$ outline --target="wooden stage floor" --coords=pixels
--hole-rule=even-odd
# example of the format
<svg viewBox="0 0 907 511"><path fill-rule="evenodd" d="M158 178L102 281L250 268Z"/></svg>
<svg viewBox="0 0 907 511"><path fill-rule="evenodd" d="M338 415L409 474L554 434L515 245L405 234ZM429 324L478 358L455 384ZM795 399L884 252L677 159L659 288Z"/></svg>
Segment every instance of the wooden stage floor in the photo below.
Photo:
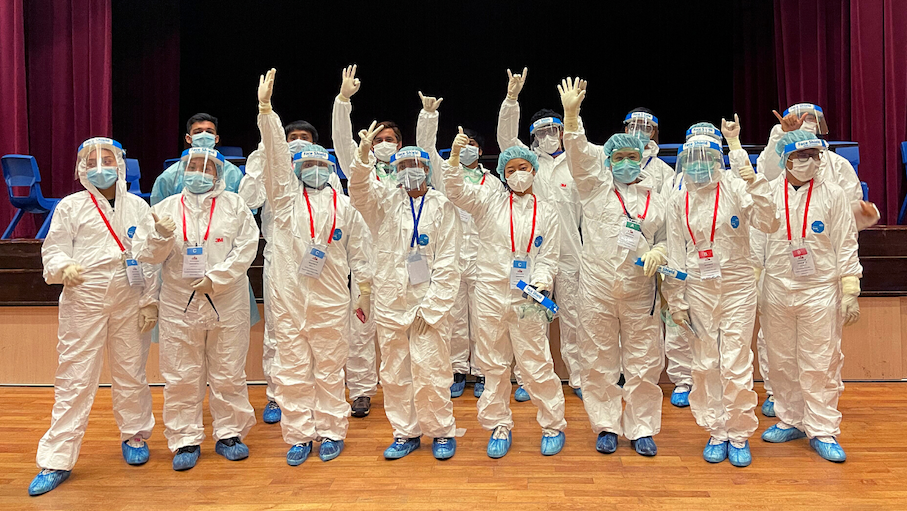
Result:
<svg viewBox="0 0 907 511"><path fill-rule="evenodd" d="M840 401L844 419L840 440L849 457L845 464L834 464L817 457L805 439L777 446L762 442L758 436L775 421L760 416L760 426L751 443L754 463L741 470L726 462L712 466L700 458L707 434L693 422L689 409L673 408L665 397L662 432L656 438L660 455L651 459L637 455L622 438L617 454L599 455L582 403L567 387L567 441L563 453L550 458L539 455L540 431L531 402L512 403L516 423L513 447L505 458L493 461L484 455L488 434L478 426L471 385L454 403L458 426L468 428L453 459L439 463L430 454L430 440L419 450L400 461L384 461L382 451L393 439L378 395L368 419L350 419L350 430L343 455L325 464L314 455L300 467L287 467L279 426L261 423L260 412L266 401L264 386L249 387L259 421L246 440L252 455L242 462L230 462L215 454L210 437L204 442L198 466L188 472L174 473L162 431L162 388L153 388L156 428L150 441L151 461L143 467L127 467L120 454L119 437L112 415L109 387L99 390L79 460L71 478L53 492L31 499L25 490L36 471L34 460L38 441L48 425L53 398L52 388L0 387L0 510L27 509L157 510L336 509L508 509L531 510L578 509L723 509L849 509L907 509L907 383L850 383ZM210 436L210 417L206 410L205 421ZM759 383L760 403L765 396Z"/></svg>

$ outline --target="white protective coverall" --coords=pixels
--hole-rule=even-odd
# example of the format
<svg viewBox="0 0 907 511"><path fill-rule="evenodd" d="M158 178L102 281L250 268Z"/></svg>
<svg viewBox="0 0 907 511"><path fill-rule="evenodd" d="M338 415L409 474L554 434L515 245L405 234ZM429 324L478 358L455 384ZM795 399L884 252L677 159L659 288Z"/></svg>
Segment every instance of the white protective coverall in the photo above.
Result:
<svg viewBox="0 0 907 511"><path fill-rule="evenodd" d="M612 177L608 161L601 147L589 143L582 129L564 134L564 144L570 168L582 202L584 238L579 291L580 328L579 347L586 360L582 373L583 402L595 433L612 432L632 440L660 433L663 394L657 382L665 365L655 277L646 277L636 260L657 245L665 246L665 212L664 199L653 186L656 182L653 176L640 174L642 181L631 185L616 182ZM639 221L642 230L635 251L618 246L619 230L627 221L627 213ZM621 372L627 380L622 390L617 384Z"/></svg>
<svg viewBox="0 0 907 511"><path fill-rule="evenodd" d="M54 403L50 428L39 441L36 462L41 469L71 470L76 463L97 389L102 366L105 345L112 378L112 405L121 440L126 441L134 437L149 438L155 422L152 412L152 400L145 373L151 337L140 335L139 309L156 303L159 283L153 266L141 262L143 285L129 286L122 252L98 210L102 211L128 254L134 254L133 245L137 228L154 229L148 204L139 197L127 192L125 164L121 151L114 151L117 159L117 173L115 209L87 178L87 151L78 158L77 175L85 190L67 196L58 204L42 247L43 273L47 284L62 284L62 270L71 264L81 265L84 281L81 285L64 287L59 299L58 366L55 374Z"/></svg>
<svg viewBox="0 0 907 511"><path fill-rule="evenodd" d="M460 208L456 208L460 220L461 235L459 265L461 277L457 298L451 310L452 330L450 341L451 362L454 373L484 376L477 364L476 345L477 328L475 288L477 271L476 262L479 245L478 231L474 220L468 212ZM433 168L439 170L432 173L432 187L446 195L446 191L440 170L444 161L439 154L436 147L439 113L423 110L419 114L416 130L417 145L425 149L430 155ZM467 186L488 187L503 191L503 183L479 162L476 169L469 170L472 179L467 182Z"/></svg>
<svg viewBox="0 0 907 511"><path fill-rule="evenodd" d="M364 324L355 317L355 306L359 293L358 284L359 280L354 270L350 287L352 302L350 313L352 317L349 353L349 357L346 367L346 376L350 399L361 397L371 397L376 394L378 382L376 317L374 313L370 315ZM339 97L335 97L332 110L332 140L338 164L345 172L349 180L352 166L358 151L358 145L353 138L353 131L351 118L352 106L351 101L341 101ZM363 217L370 230L373 242L377 242L379 225L377 219L364 213ZM373 312L376 310L375 295L373 290L371 308Z"/></svg>
<svg viewBox="0 0 907 511"><path fill-rule="evenodd" d="M267 276L272 250L269 245L272 216L267 200L267 195L262 175L265 163L265 158L263 150L263 143L259 142L259 147L246 158L245 175L240 183L238 192L251 210L261 208L261 234L265 241L263 252L263 295L267 296L268 281ZM267 401L275 401L274 386L271 370L276 350L276 343L273 332L273 320L269 318L269 307L266 299L264 306L265 328L263 338L262 367L267 386L266 393ZM334 190L342 194L342 185L336 173L332 173L329 179L329 183ZM292 171L292 161L289 167Z"/></svg>
<svg viewBox="0 0 907 511"><path fill-rule="evenodd" d="M207 383L211 388L209 403L213 421L214 440L245 436L255 423L254 411L248 400L245 369L250 332L248 269L257 253L260 232L251 212L240 195L224 190L224 182L219 175L211 191L196 195L185 188L180 194L171 196L151 208L160 219L169 215L177 224L177 230L168 238L161 237L154 229L139 229L136 236L139 241L138 260L155 264L163 264L160 297L160 368L165 381L163 418L169 448L173 453L181 447L201 444L204 438L203 403ZM212 280L213 290L209 300L199 292L190 300L193 290L190 284L197 279L181 277L187 247L203 247L206 257L205 276Z"/></svg>
<svg viewBox="0 0 907 511"><path fill-rule="evenodd" d="M751 347L757 300L753 267L757 264L750 250L750 225L764 232L772 232L780 225L772 203L770 185L760 173L750 185L729 175L727 171L717 171L710 182L703 185L690 185L688 179L678 180L679 191L672 195L667 212L668 248L668 267L689 273L687 280L666 279L663 284L671 313L687 309L697 336L691 336L693 386L689 399L695 421L717 440L744 443L759 426L754 411L758 398L753 389L753 355ZM720 278L701 280L698 250L710 250L720 267ZM689 196L689 230L686 223L685 206Z"/></svg>
<svg viewBox="0 0 907 511"><path fill-rule="evenodd" d="M479 366L486 378L485 389L477 404L479 422L484 429L492 430L501 425L512 431L513 421L510 406L510 366L514 358L522 373L524 385L538 410L537 419L543 430L563 431L566 426L564 397L561 382L555 373L547 336L547 316L531 298L522 298L521 291L511 289L510 276L514 257L528 257L531 275L529 284L538 289L551 289L557 271L560 249L560 224L555 209L532 194L516 195L505 189L469 186L464 181L461 167L451 167L445 162L442 168L447 192L454 204L472 214L479 233L479 249L476 263L477 273L475 295L478 332L476 353Z"/></svg>
<svg viewBox="0 0 907 511"><path fill-rule="evenodd" d="M814 180L804 232L804 218L810 185L806 184L796 189L782 178L772 181L775 213L781 218L781 227L767 237L765 249L766 260L760 319L764 330L770 372L775 398L775 413L780 420L806 432L809 437L834 437L840 434L841 413L837 409L837 404L844 387L841 378L843 359L841 340L843 321L839 284L843 276L862 276L862 267L859 262L856 223L849 207L849 198L837 184L818 175ZM785 186L787 186L791 238L796 249L801 241L812 255L816 271L814 275L800 277L794 276L790 256L791 246L786 225Z"/></svg>
<svg viewBox="0 0 907 511"><path fill-rule="evenodd" d="M262 177L268 197L272 261L268 267L268 304L274 331L276 351L272 366L272 377L276 385L275 397L282 411L281 427L284 439L290 446L318 439L342 440L346 437L350 407L345 398L344 371L349 349L350 310L349 274L352 267L363 282L371 283L370 251L371 237L359 212L353 208L348 198L328 185L319 190L306 188L287 163L291 157L279 116L273 112L259 114L258 120L266 163ZM312 278L299 273L299 265L316 243L327 255L319 278ZM310 230L314 224L314 241Z"/></svg>
<svg viewBox="0 0 907 511"><path fill-rule="evenodd" d="M579 377L584 361L577 344L579 280L580 261L582 246L580 234L581 204L576 186L568 168L564 152L554 157L534 146L533 151L538 157L539 167L533 182L533 190L542 201L546 202L555 209L560 225L561 247L552 299L559 305L558 319L561 356L567 367L570 387L578 389L580 385ZM499 113L497 139L501 151L513 146L527 147L519 139L520 106L517 101L505 97Z"/></svg>
<svg viewBox="0 0 907 511"><path fill-rule="evenodd" d="M403 189L382 184L374 176L375 161L361 162L356 152L349 182L349 190L353 205L367 218L371 218L377 228L376 245L376 261L372 301L381 353L380 375L384 397L385 412L397 438L416 438L424 434L432 438L454 438L456 430L449 388L453 381L448 341L450 333L450 310L456 298L460 278L458 265L459 219L453 204L441 193L429 188L423 197L412 199ZM416 249L426 260L430 277L429 281L414 285L410 283L407 258ZM430 327L421 336L411 326L418 313ZM415 217L419 217L418 240L414 243Z"/></svg>

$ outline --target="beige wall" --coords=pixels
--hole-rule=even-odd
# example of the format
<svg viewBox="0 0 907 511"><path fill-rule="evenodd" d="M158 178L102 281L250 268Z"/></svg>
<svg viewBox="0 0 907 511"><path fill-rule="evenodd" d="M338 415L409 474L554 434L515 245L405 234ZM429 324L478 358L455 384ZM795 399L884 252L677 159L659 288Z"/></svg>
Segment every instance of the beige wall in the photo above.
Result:
<svg viewBox="0 0 907 511"><path fill-rule="evenodd" d="M844 345L845 361L843 377L848 380L896 380L907 379L907 297L860 298L862 315L859 324L844 329ZM57 307L0 307L0 384L53 384L56 357ZM251 342L246 370L249 381L263 381L261 365L263 322L252 328ZM162 383L158 365L158 346L153 344L147 367L147 376L150 383ZM566 374L559 353L557 328L552 328L551 347L557 371L563 378ZM109 382L109 373L105 365L101 378L101 382ZM662 381L668 381L663 374Z"/></svg>

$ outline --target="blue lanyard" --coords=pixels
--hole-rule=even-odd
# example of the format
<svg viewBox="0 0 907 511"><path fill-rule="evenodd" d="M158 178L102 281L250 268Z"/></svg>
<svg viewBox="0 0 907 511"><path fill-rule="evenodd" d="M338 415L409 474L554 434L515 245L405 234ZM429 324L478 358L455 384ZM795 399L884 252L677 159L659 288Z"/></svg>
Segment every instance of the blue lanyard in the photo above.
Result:
<svg viewBox="0 0 907 511"><path fill-rule="evenodd" d="M411 205L411 211L413 218L414 225L413 234L411 240L411 248L415 247L415 245L419 235L418 230L418 226L420 221L425 199L425 195L423 195L420 205L418 216L415 211L413 198L409 197Z"/></svg>

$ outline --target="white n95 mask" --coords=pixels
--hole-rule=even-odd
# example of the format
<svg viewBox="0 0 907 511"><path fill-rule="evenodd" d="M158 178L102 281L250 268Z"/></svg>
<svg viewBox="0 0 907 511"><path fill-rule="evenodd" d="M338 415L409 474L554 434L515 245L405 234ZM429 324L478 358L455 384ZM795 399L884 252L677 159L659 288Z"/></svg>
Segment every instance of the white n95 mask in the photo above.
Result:
<svg viewBox="0 0 907 511"><path fill-rule="evenodd" d="M523 192L530 188L534 179L534 173L529 171L516 171L507 178L507 182L512 191L519 192Z"/></svg>

